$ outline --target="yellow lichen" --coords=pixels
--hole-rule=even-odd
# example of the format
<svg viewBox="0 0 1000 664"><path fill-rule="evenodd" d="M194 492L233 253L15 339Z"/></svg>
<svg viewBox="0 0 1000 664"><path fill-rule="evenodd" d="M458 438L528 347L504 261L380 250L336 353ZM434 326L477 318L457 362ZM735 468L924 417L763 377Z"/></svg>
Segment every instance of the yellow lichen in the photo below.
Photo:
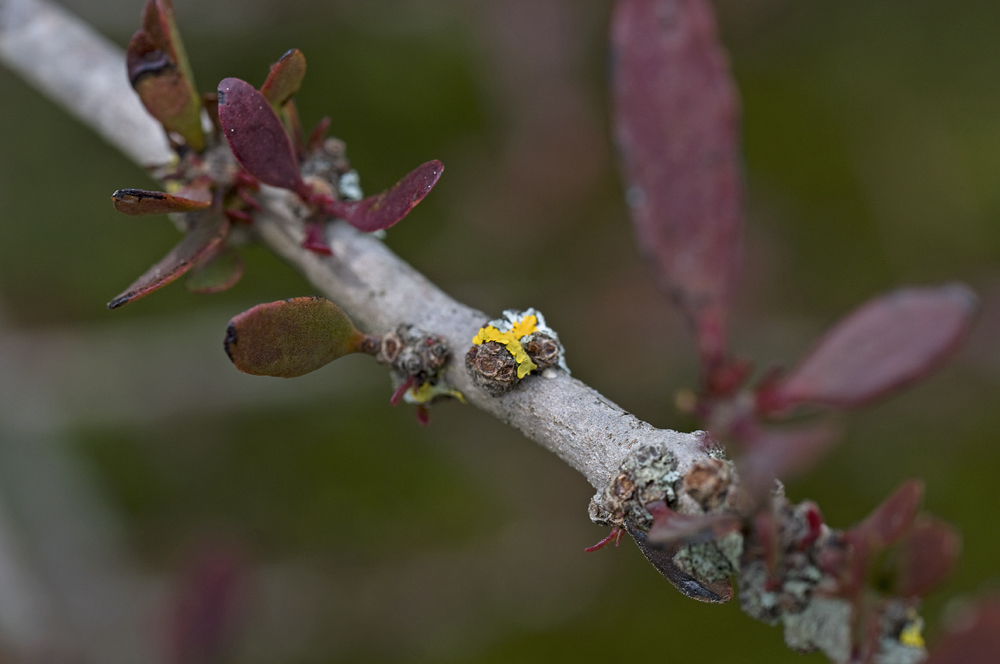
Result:
<svg viewBox="0 0 1000 664"><path fill-rule="evenodd" d="M423 383L418 387L410 389L407 394L408 397L407 401L416 404L425 404L429 403L439 396L449 396L458 399L461 403L466 403L464 396L461 392L453 388L442 381L435 383Z"/></svg>
<svg viewBox="0 0 1000 664"><path fill-rule="evenodd" d="M899 640L902 645L915 648L925 648L925 642L922 635L923 621L915 612L911 612L910 621L900 632Z"/></svg>
<svg viewBox="0 0 1000 664"><path fill-rule="evenodd" d="M537 319L533 314L513 323L511 331L502 332L495 327L488 325L480 329L473 340L473 344L478 345L487 342L493 341L504 344L507 349L513 356L518 365L517 374L519 379L523 378L532 371L537 369L537 365L530 359L520 342L522 338L536 331Z"/></svg>

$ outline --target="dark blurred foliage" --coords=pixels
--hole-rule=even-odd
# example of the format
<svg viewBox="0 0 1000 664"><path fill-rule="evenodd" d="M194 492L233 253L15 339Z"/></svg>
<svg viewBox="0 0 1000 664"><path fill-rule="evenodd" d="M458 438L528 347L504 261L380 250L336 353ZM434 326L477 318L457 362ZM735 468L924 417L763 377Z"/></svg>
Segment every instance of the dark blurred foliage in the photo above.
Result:
<svg viewBox="0 0 1000 664"><path fill-rule="evenodd" d="M631 543L587 555L581 550L606 534L586 520L590 486L564 464L493 419L457 403L434 409L431 428L419 428L408 410L389 408L390 382L365 380L348 397L339 382L382 369L361 358L325 369L298 400L288 399L289 383L274 380L272 404L193 409L149 420L80 420L73 425L78 447L118 512L145 571L163 580L180 576L198 543L223 539L238 550L243 588L226 662L537 661L698 657L700 662L821 662L786 650L779 631L753 622L734 605L707 607L683 598L650 567ZM925 478L926 508L962 529L965 550L957 572L926 604L930 641L946 599L996 581L1000 538L994 515L1000 423L1000 177L999 5L985 0L811 3L782 0L725 0L716 5L743 98L749 207L746 255L732 334L735 352L775 363L794 362L817 333L866 298L899 285L961 279L980 292L983 310L966 350L944 370L902 395L844 419L846 439L811 475L789 487L790 497L815 499L833 527L855 523L906 477ZM310 66L297 104L307 127L329 113L368 194L378 192L421 161L440 158L448 168L434 193L388 234L387 244L453 295L493 316L506 307L538 307L561 336L574 374L654 426L690 429L695 424L673 408L675 391L696 384L693 345L679 317L658 293L635 248L610 147L604 67L608 2L569 0L475 2L454 0L230 2L207 8L177 0L178 19L201 90L229 75L261 85L271 63L292 46L303 50ZM109 194L120 187L154 187L147 176L4 69L0 71L0 290L8 319L22 332L118 333L157 326L214 316L218 321L216 365L194 367L190 390L206 389L198 372L233 371L221 349L226 320L255 303L314 293L304 280L259 247L245 252L247 275L235 289L215 296L194 296L176 284L119 312L103 306L179 237L165 218L135 219L114 214ZM139 21L140 3L93 4L77 0L73 7L123 46ZM131 354L123 372L156 371L156 359ZM105 386L81 380L77 389L101 394Z"/></svg>

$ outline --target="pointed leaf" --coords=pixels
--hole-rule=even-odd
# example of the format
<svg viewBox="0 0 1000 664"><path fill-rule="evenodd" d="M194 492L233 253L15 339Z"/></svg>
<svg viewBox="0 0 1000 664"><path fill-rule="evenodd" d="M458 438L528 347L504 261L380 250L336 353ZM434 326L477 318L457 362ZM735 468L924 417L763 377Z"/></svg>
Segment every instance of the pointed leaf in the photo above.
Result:
<svg viewBox="0 0 1000 664"><path fill-rule="evenodd" d="M354 326L346 314L332 302L318 297L301 297L292 299L259 305L235 317L230 321L225 338L225 351L238 370L251 374L284 377L295 377L311 372L345 355L357 352L364 337Z"/></svg>
<svg viewBox="0 0 1000 664"><path fill-rule="evenodd" d="M647 541L646 534L626 520L625 527L649 562L676 588L687 597L708 603L724 603L730 601L733 596L733 589L729 579L719 582L706 583L699 580L680 569L672 560L679 546L661 548Z"/></svg>
<svg viewBox="0 0 1000 664"><path fill-rule="evenodd" d="M763 429L753 432L749 439L743 440L746 450L737 462L744 487L753 495L762 495L770 490L775 479L786 479L809 470L838 440L838 431L824 423L791 429Z"/></svg>
<svg viewBox="0 0 1000 664"><path fill-rule="evenodd" d="M913 523L922 501L924 490L923 482L917 479L912 479L903 483L900 487L869 514L855 529L863 535L874 548L882 549L896 542L905 535Z"/></svg>
<svg viewBox="0 0 1000 664"><path fill-rule="evenodd" d="M175 21L172 0L147 0L143 15L143 29L153 38L159 49L167 53L180 70L187 81L193 94L197 97L195 81L189 61Z"/></svg>
<svg viewBox="0 0 1000 664"><path fill-rule="evenodd" d="M140 298L178 278L191 269L194 264L215 250L226 238L229 228L229 222L224 216L211 212L205 212L198 215L192 229L186 233L183 239L159 262L151 268L132 284L126 291L115 298L108 305L109 309L115 309L127 303Z"/></svg>
<svg viewBox="0 0 1000 664"><path fill-rule="evenodd" d="M655 518L647 534L647 542L657 545L667 545L700 542L722 537L740 527L740 520L733 515L725 514L707 514L698 515L680 514L666 506L661 500L644 506Z"/></svg>
<svg viewBox="0 0 1000 664"><path fill-rule="evenodd" d="M961 539L957 531L948 523L931 517L920 517L900 544L896 585L897 593L904 597L924 596L948 577L954 568L961 550Z"/></svg>
<svg viewBox="0 0 1000 664"><path fill-rule="evenodd" d="M121 213L133 216L191 212L206 209L211 205L211 200L196 200L166 193L139 189L123 189L113 192L113 203L116 210Z"/></svg>
<svg viewBox="0 0 1000 664"><path fill-rule="evenodd" d="M206 257L195 265L189 273L185 284L189 291L206 294L225 291L235 285L240 279L244 272L244 264L242 258L235 249L228 247Z"/></svg>
<svg viewBox="0 0 1000 664"><path fill-rule="evenodd" d="M248 83L237 78L227 78L220 82L218 89L219 101L218 109L220 122L229 145L237 161L252 175L265 184L301 192L306 187L301 178L298 164L293 147L279 119L265 97Z"/></svg>
<svg viewBox="0 0 1000 664"><path fill-rule="evenodd" d="M952 284L939 287L901 289L871 300L850 314L827 332L789 375L761 391L757 402L765 411L778 412L798 403L811 403L844 408L856 407L921 378L939 365L957 349L969 328L976 305L976 296L964 285Z"/></svg>
<svg viewBox="0 0 1000 664"><path fill-rule="evenodd" d="M1000 597L992 597L977 602L969 606L964 607L950 623L945 633L932 649L930 655L924 664L995 664L1000 661Z"/></svg>
<svg viewBox="0 0 1000 664"><path fill-rule="evenodd" d="M443 164L436 159L423 164L408 174L388 190L355 203L345 204L338 202L344 209L338 209L335 215L344 219L363 232L372 232L389 228L404 218L435 186L444 170Z"/></svg>
<svg viewBox="0 0 1000 664"><path fill-rule="evenodd" d="M299 49L291 49L283 55L279 61L271 66L269 74L260 91L276 112L280 112L285 103L299 90L306 71L306 59Z"/></svg>
<svg viewBox="0 0 1000 664"><path fill-rule="evenodd" d="M742 220L742 180L740 164L738 94L717 35L713 12L708 0L620 0L612 22L612 76L616 137L628 190L627 198L640 247L651 261L658 284L678 305L695 326L703 363L710 369L723 358L726 348L726 321L739 263Z"/></svg>

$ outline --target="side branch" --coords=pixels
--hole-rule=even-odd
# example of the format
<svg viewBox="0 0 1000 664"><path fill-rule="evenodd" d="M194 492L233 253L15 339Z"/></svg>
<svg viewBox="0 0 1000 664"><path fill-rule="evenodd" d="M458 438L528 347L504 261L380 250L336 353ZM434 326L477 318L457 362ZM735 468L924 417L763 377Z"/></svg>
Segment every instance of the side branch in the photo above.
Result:
<svg viewBox="0 0 1000 664"><path fill-rule="evenodd" d="M255 217L255 229L260 241L306 276L321 293L338 303L367 332L385 332L407 322L447 338L453 354L446 376L473 405L497 417L556 454L581 473L599 491L608 486L626 456L638 447L651 445L671 452L677 460L677 470L681 475L706 458L700 433L687 434L657 429L631 415L583 383L557 370L526 381L505 396L492 397L473 383L462 361L478 328L491 317L452 299L377 240L341 223L331 225L329 240L334 257L321 257L302 248L302 228L287 203L284 190L267 189L264 211ZM123 53L75 17L43 0L0 0L0 59L143 167L168 162L172 157L162 129L145 111L127 80Z"/></svg>

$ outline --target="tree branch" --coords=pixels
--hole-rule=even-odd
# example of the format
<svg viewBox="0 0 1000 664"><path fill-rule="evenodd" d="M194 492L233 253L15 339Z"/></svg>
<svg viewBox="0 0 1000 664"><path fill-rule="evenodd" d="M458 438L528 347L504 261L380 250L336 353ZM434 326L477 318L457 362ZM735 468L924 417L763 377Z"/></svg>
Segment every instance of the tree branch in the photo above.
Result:
<svg viewBox="0 0 1000 664"><path fill-rule="evenodd" d="M706 458L700 433L686 434L656 428L635 418L599 393L560 371L549 372L549 377L533 376L502 397L493 397L474 385L464 366L464 357L477 330L491 317L453 300L380 242L342 223L331 224L328 239L335 255L323 258L301 247L302 227L288 205L286 191L264 188L265 212L255 215L255 227L259 240L301 272L320 292L339 304L365 331L382 333L408 322L447 339L453 354L447 369L447 379L466 396L469 403L497 417L556 454L581 473L599 492L605 488L629 452L647 444L671 451L681 474ZM0 0L0 59L142 167L166 163L173 158L162 129L145 111L127 80L123 53L77 18L43 0Z"/></svg>

